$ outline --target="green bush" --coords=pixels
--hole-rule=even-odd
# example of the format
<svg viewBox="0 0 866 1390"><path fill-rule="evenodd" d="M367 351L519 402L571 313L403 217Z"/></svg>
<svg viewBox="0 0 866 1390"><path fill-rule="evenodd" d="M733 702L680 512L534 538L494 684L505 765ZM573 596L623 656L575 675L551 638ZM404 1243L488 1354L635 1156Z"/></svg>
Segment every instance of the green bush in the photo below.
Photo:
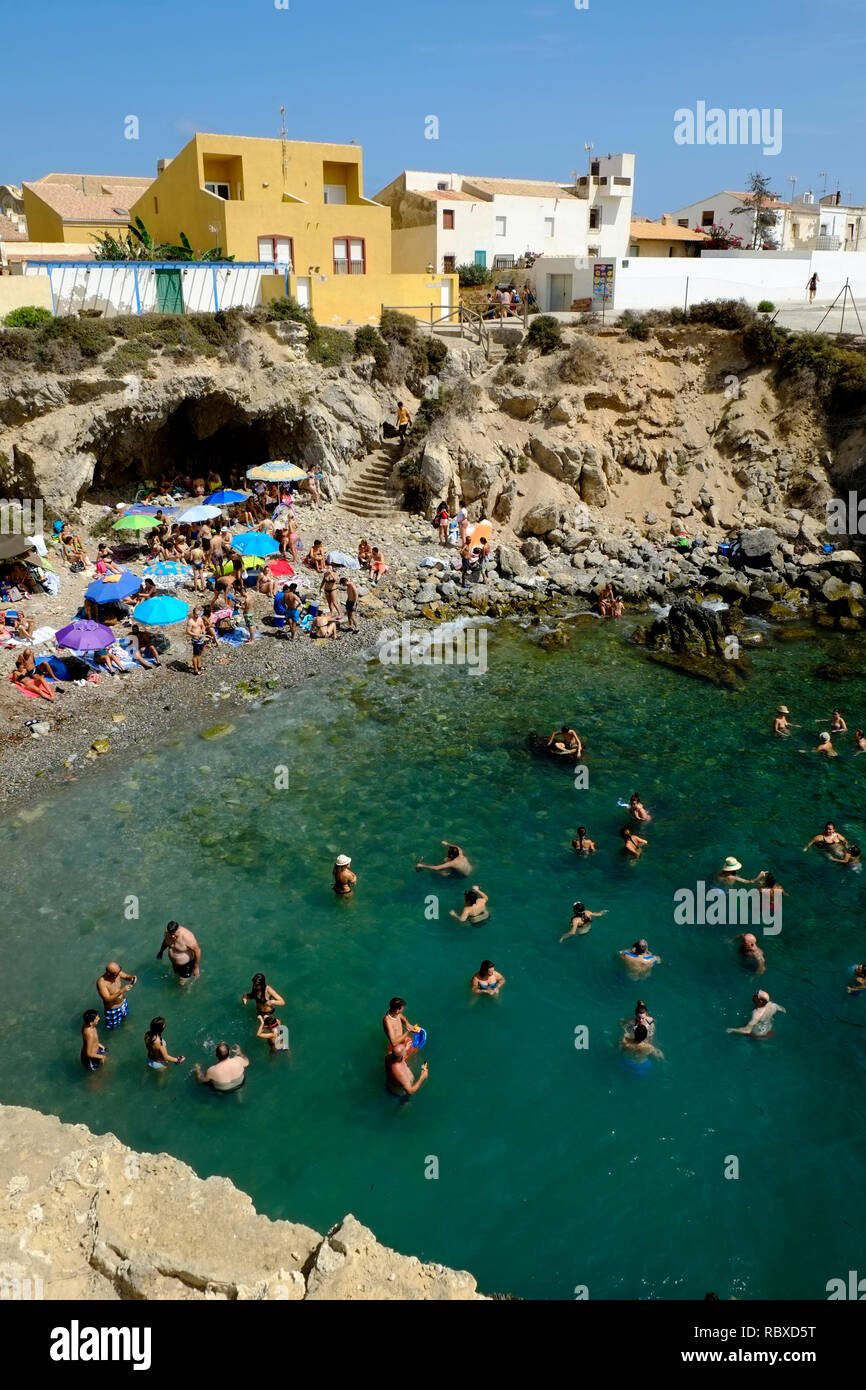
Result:
<svg viewBox="0 0 866 1390"><path fill-rule="evenodd" d="M620 315L619 326L625 330L629 336L638 340L645 341L651 336L651 328L649 315L641 314L627 309Z"/></svg>
<svg viewBox="0 0 866 1390"><path fill-rule="evenodd" d="M310 316L309 310L301 306L290 296L268 301L265 307L270 321L277 321L289 319L303 322L307 322Z"/></svg>
<svg viewBox="0 0 866 1390"><path fill-rule="evenodd" d="M692 306L688 312L688 321L692 323L701 323L720 328L734 330L743 330L756 321L756 311L742 299L740 300L725 300L705 301Z"/></svg>
<svg viewBox="0 0 866 1390"><path fill-rule="evenodd" d="M484 286L492 282L492 273L486 267L470 263L466 263L457 267L456 272L458 276L460 287L467 287Z"/></svg>
<svg viewBox="0 0 866 1390"><path fill-rule="evenodd" d="M765 363L776 360L788 336L787 331L778 327L766 319L760 319L745 329L742 336L743 348L750 361Z"/></svg>
<svg viewBox="0 0 866 1390"><path fill-rule="evenodd" d="M391 309L385 309L382 313L380 323L380 334L388 342L397 342L407 347L417 335L417 324L415 319L410 316Z"/></svg>
<svg viewBox="0 0 866 1390"><path fill-rule="evenodd" d="M770 300L761 300L757 306L757 313L771 313L775 311L775 306Z"/></svg>
<svg viewBox="0 0 866 1390"><path fill-rule="evenodd" d="M338 329L315 324L315 331L308 339L307 347L309 359L327 367L339 365L353 354L353 339L348 333Z"/></svg>
<svg viewBox="0 0 866 1390"><path fill-rule="evenodd" d="M424 344L429 374L438 375L443 367L447 357L447 346L441 338L434 337L431 333L426 339Z"/></svg>
<svg viewBox="0 0 866 1390"><path fill-rule="evenodd" d="M540 350L542 354L548 354L561 346L562 338L561 323L552 316L542 314L532 320L527 333L527 341L529 345Z"/></svg>
<svg viewBox="0 0 866 1390"><path fill-rule="evenodd" d="M375 327L371 325L363 325L356 330L354 337L354 355L358 357L368 355L375 355L376 346L383 341Z"/></svg>
<svg viewBox="0 0 866 1390"><path fill-rule="evenodd" d="M11 311L6 316L3 321L6 327L34 328L51 320L53 316L50 310L37 306L22 306Z"/></svg>

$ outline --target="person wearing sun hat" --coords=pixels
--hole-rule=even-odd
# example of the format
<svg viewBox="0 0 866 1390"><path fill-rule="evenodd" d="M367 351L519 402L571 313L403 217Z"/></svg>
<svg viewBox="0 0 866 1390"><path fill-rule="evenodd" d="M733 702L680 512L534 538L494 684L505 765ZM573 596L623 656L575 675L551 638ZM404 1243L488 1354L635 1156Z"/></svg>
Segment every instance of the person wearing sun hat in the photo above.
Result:
<svg viewBox="0 0 866 1390"><path fill-rule="evenodd" d="M756 882L763 876L763 869L755 878L747 879L739 876L739 871L743 867L740 861L734 856L727 856L721 868L717 872L716 876L718 883L724 887L731 886L736 883L741 884L751 884Z"/></svg>
<svg viewBox="0 0 866 1390"><path fill-rule="evenodd" d="M777 708L775 717L773 723L773 733L779 736L789 736L792 729L799 726L792 724L788 718L789 712L788 707L781 703Z"/></svg>
<svg viewBox="0 0 866 1390"><path fill-rule="evenodd" d="M350 869L351 858L344 854L340 854L336 858L333 868L334 890L338 895L344 896L352 894L353 886L357 883L357 875Z"/></svg>

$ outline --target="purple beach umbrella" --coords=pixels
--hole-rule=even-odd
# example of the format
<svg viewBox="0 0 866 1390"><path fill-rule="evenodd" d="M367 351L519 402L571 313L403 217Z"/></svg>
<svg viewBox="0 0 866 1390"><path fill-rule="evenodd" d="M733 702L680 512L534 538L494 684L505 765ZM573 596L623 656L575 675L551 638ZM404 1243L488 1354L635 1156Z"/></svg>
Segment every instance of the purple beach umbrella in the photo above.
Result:
<svg viewBox="0 0 866 1390"><path fill-rule="evenodd" d="M58 645L72 650L88 652L100 650L110 646L115 641L115 635L110 628L103 624L87 619L74 621L56 632L55 639Z"/></svg>

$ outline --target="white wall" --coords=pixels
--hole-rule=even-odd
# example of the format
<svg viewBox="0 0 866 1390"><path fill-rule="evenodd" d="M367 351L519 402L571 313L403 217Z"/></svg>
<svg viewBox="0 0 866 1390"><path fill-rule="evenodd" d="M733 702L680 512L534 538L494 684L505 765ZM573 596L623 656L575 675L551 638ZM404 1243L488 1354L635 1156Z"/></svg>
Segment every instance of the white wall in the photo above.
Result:
<svg viewBox="0 0 866 1390"><path fill-rule="evenodd" d="M136 266L106 262L93 262L86 266L77 265L48 267L28 264L24 275L48 275L56 315L68 315L83 309L100 309L105 317L134 314L141 313L157 312L157 278L154 269L142 263ZM261 276L268 271L268 267L195 264L177 266L181 271L183 304L186 312L213 312L216 308L253 307L261 302ZM138 283L138 299L136 295L136 270Z"/></svg>

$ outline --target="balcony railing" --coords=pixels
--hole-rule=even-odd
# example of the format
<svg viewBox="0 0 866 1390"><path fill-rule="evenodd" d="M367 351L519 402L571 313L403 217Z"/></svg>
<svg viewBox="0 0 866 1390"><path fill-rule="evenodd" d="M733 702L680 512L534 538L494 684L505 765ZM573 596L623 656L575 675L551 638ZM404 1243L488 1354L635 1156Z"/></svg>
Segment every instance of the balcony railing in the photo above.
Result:
<svg viewBox="0 0 866 1390"><path fill-rule="evenodd" d="M360 275L365 273L365 259L360 260L338 259L334 259L334 275Z"/></svg>

